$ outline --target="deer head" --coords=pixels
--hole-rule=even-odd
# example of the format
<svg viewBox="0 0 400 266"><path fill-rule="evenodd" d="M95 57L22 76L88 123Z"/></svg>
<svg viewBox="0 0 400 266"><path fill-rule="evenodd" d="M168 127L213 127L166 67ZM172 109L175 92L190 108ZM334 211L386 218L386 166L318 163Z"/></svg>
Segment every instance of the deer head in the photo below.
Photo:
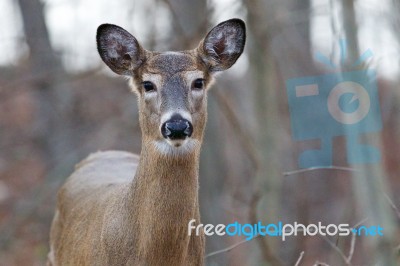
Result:
<svg viewBox="0 0 400 266"><path fill-rule="evenodd" d="M211 84L215 73L228 69L234 64L243 51L246 37L244 21L237 19L232 19L219 24L211 30L195 49L191 50L175 52L154 52L146 50L141 46L135 37L119 26L108 24L104 24L99 27L97 33L97 47L102 60L116 73L130 78L133 90L138 95L140 124L142 132L143 146L151 145L159 152L165 154L176 154L189 152L200 148L207 117L207 91Z"/></svg>

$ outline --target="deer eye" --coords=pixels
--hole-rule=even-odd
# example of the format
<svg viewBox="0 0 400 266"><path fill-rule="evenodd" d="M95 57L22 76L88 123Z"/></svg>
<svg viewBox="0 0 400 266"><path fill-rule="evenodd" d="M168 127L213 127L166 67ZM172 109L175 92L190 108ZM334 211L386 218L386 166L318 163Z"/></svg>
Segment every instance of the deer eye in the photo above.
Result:
<svg viewBox="0 0 400 266"><path fill-rule="evenodd" d="M142 81L142 85L146 93L147 92L155 91L156 87L155 86L152 82L148 81L144 81L143 83Z"/></svg>
<svg viewBox="0 0 400 266"><path fill-rule="evenodd" d="M193 83L192 87L194 88L192 89L199 90L203 89L204 85L204 79L196 79Z"/></svg>

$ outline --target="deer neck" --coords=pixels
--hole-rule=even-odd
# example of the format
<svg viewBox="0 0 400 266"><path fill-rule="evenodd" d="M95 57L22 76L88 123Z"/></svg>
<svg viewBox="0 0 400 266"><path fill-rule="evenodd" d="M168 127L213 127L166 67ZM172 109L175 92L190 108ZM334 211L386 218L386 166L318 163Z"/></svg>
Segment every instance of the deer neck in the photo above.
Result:
<svg viewBox="0 0 400 266"><path fill-rule="evenodd" d="M187 224L192 219L199 220L198 194L198 186L199 150L180 156L171 156L159 153L153 146L144 144L142 148L139 165L133 182L131 185L131 196L133 207L133 216L134 234L138 235L137 244L139 256L145 261L149 261L153 260L154 264L161 263L168 263L164 265L180 265L185 259L189 243L189 238L187 230Z"/></svg>

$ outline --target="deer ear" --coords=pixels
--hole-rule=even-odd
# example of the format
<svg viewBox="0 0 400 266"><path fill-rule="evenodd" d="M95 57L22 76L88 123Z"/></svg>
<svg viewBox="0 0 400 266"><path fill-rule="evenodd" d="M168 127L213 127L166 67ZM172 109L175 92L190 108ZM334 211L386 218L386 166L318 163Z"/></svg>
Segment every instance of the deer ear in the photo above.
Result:
<svg viewBox="0 0 400 266"><path fill-rule="evenodd" d="M198 50L201 58L209 67L211 71L221 71L230 68L242 54L245 45L246 33L245 23L239 19L230 19L219 24L211 30L200 44Z"/></svg>
<svg viewBox="0 0 400 266"><path fill-rule="evenodd" d="M135 37L121 27L110 24L103 24L98 27L96 36L97 44L97 48L101 58L111 70L120 75L132 75L132 71L138 68L145 60L145 51L139 44Z"/></svg>

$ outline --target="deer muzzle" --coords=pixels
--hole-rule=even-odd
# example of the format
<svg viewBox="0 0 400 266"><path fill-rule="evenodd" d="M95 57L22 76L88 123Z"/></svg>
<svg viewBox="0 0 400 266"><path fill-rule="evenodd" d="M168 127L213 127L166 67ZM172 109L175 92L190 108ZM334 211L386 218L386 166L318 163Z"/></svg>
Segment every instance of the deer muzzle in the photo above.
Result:
<svg viewBox="0 0 400 266"><path fill-rule="evenodd" d="M164 138L174 140L183 140L186 138L191 136L193 132L193 127L190 121L189 121L178 114L174 114L168 121L164 122L162 126L161 127L161 132Z"/></svg>

